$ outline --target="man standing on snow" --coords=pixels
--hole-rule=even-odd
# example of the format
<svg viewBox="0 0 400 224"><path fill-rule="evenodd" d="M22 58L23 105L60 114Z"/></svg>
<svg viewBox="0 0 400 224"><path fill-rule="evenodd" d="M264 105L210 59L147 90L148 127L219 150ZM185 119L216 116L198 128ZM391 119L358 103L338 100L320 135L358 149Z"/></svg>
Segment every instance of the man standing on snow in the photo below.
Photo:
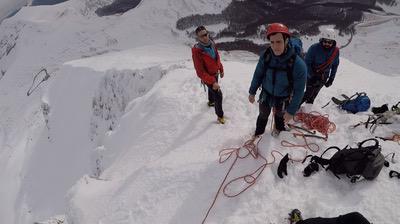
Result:
<svg viewBox="0 0 400 224"><path fill-rule="evenodd" d="M294 116L300 104L303 97L307 73L306 66L303 60L295 52L294 48L289 40L291 36L287 27L280 23L273 23L268 26L266 32L267 39L270 41L270 47L260 57L254 73L249 92L249 102L254 103L257 90L261 85L262 89L259 100L259 113L256 124L255 137L264 133L272 107L274 111L275 126L271 136L278 136L281 131L285 130L285 123L289 122Z"/></svg>
<svg viewBox="0 0 400 224"><path fill-rule="evenodd" d="M339 49L336 45L336 41L335 40L336 36L335 31L331 28L327 28L323 34L322 38L320 38L319 43L313 44L309 49L306 55L305 60L307 67L308 71L307 84L306 91L304 95L303 101L312 105L316 97L323 86L330 87L334 81L338 66L339 66Z"/></svg>
<svg viewBox="0 0 400 224"><path fill-rule="evenodd" d="M199 26L195 31L197 38L198 42L192 49L192 56L194 65L197 75L201 80L208 88L208 106L214 106L216 115L218 116L217 121L222 124L225 124L224 113L222 107L222 102L223 98L219 83L218 82L218 78L224 78L224 72L223 68L217 48L216 49L215 44L210 38L208 32L204 26Z"/></svg>

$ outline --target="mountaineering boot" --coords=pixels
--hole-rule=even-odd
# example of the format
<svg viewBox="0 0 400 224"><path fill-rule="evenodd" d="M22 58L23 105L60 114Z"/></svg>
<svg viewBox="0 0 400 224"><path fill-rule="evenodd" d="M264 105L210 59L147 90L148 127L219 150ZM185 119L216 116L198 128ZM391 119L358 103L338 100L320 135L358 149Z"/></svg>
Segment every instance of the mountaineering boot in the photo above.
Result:
<svg viewBox="0 0 400 224"><path fill-rule="evenodd" d="M301 214L301 213L298 209L294 209L290 212L292 213L289 213L289 218L290 224L296 224L298 222L303 220Z"/></svg>
<svg viewBox="0 0 400 224"><path fill-rule="evenodd" d="M280 135L280 131L277 129L273 129L271 133L271 136L276 138L277 137Z"/></svg>
<svg viewBox="0 0 400 224"><path fill-rule="evenodd" d="M255 139L261 138L262 134L258 134L260 135L252 135L251 138L253 140L257 140Z"/></svg>
<svg viewBox="0 0 400 224"><path fill-rule="evenodd" d="M225 120L224 117L218 117L217 120L220 124L225 124Z"/></svg>
<svg viewBox="0 0 400 224"><path fill-rule="evenodd" d="M210 101L208 101L207 105L210 107L214 107L215 105L215 103Z"/></svg>

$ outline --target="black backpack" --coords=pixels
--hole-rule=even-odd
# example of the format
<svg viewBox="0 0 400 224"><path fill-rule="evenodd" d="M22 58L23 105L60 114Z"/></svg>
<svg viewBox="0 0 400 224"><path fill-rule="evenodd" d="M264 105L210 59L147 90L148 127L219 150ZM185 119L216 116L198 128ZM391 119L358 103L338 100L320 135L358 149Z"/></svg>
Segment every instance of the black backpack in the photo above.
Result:
<svg viewBox="0 0 400 224"><path fill-rule="evenodd" d="M320 157L316 156L312 156L311 162L304 170L304 176L310 176L314 171L318 171L318 164L325 168L327 165L326 170L330 170L334 175L340 179L338 175L345 174L349 179L350 177L352 183L355 183L361 176L368 180L371 180L377 177L385 163L385 159L381 152L381 147L377 139L373 138L362 141L363 142L358 143L358 148L352 148L348 146L342 149L335 146L330 147L324 151L324 153ZM338 151L329 159L324 159L323 155L328 151L332 149L336 149ZM368 142L372 142L375 144L366 146L364 145ZM309 156L304 159L303 163L304 163Z"/></svg>

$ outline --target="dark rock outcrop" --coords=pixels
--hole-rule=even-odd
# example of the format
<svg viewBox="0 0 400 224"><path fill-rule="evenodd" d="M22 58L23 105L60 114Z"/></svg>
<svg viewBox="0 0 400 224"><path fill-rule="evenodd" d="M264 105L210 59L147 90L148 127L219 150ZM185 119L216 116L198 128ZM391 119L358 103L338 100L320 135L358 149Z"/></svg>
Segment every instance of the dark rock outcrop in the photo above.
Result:
<svg viewBox="0 0 400 224"><path fill-rule="evenodd" d="M362 20L364 12L383 11L381 7L377 6L377 0L335 0L331 1L323 0L245 0L240 1L233 0L231 4L219 14L192 15L178 20L176 26L179 30L192 29L199 25L210 25L222 23L229 24L226 28L215 35L214 38L230 37L237 38L237 41L226 43L221 43L220 49L227 50L233 48L228 44L233 44L237 50L242 50L247 47L249 51L256 52L255 48L256 44L250 44L249 41L243 41L243 39L250 38L260 38L263 34L259 29L264 25L275 22L281 22L287 25L292 29L298 30L300 35L318 35L320 25L332 25L343 34L348 34L354 32L354 28L353 24ZM396 5L396 0L382 0L378 3L389 5ZM194 31L190 30L191 36Z"/></svg>
<svg viewBox="0 0 400 224"><path fill-rule="evenodd" d="M115 0L112 4L105 6L96 10L96 14L99 16L107 16L111 15L120 14L124 13L136 7L141 1L142 0Z"/></svg>

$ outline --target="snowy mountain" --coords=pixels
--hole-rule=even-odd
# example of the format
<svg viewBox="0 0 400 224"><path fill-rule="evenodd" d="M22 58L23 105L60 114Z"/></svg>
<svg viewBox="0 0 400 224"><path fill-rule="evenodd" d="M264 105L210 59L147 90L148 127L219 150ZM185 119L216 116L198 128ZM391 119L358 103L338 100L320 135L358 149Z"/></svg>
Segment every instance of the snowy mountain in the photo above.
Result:
<svg viewBox="0 0 400 224"><path fill-rule="evenodd" d="M215 116L205 103L206 95L194 73L189 45L195 43L190 35L194 26L189 26L184 30L176 28L179 20L195 15L221 14L231 5L232 1L156 0L133 1L127 6L125 1L97 0L70 0L60 4L22 8L16 15L3 21L0 25L0 223L157 223L201 223L228 168L230 160L225 164L218 164L218 151L224 148L237 147L249 138L254 129L258 107L247 102L247 92L258 57L254 54L241 51L221 52L226 75L221 81L224 95L224 107L228 121L224 126L215 123ZM256 184L238 197L228 198L220 195L205 223L284 223L287 212L293 208L300 208L306 217L319 216L333 216L356 210L361 212L374 223L394 223L398 220L399 182L388 178L389 169L384 169L376 180L352 184L345 179L338 180L332 175L323 171L307 179L302 176L303 164L290 164L288 168L289 176L282 180L276 177L277 162L266 167ZM349 132L349 125L366 119L368 113L354 115L345 113L332 106L320 109L331 97L345 93L350 95L356 91L367 91L375 106L397 103L400 77L398 59L400 52L399 8L394 1L381 5L382 10L366 12L354 28L356 32L349 45L341 50L342 57L337 80L332 88L324 89L313 107L306 109L328 114L338 127L327 142L317 141L322 150L333 144L343 147L373 136L362 127ZM270 160L272 149L302 157L304 148L287 149L281 146L281 139L297 142L288 132L273 140L267 132L259 144L260 153ZM250 158L240 162L233 172L231 178L256 169L261 163ZM385 136L400 130L399 124L377 128L375 135ZM382 142L384 155L398 150L398 144L391 142ZM306 48L319 37L309 34L304 37ZM223 22L209 26L215 33L227 27ZM340 40L344 46L350 36L345 34ZM392 163L390 169L400 170L400 164ZM247 37L261 44L262 39ZM239 190L241 186L233 186L232 192Z"/></svg>
<svg viewBox="0 0 400 224"><path fill-rule="evenodd" d="M23 6L27 4L27 0L2 0L0 3L0 22L14 12L18 10Z"/></svg>
<svg viewBox="0 0 400 224"><path fill-rule="evenodd" d="M50 5L54 5L68 0L2 0L0 3L0 22L1 24L2 20L13 15L19 11L23 6L29 6Z"/></svg>

